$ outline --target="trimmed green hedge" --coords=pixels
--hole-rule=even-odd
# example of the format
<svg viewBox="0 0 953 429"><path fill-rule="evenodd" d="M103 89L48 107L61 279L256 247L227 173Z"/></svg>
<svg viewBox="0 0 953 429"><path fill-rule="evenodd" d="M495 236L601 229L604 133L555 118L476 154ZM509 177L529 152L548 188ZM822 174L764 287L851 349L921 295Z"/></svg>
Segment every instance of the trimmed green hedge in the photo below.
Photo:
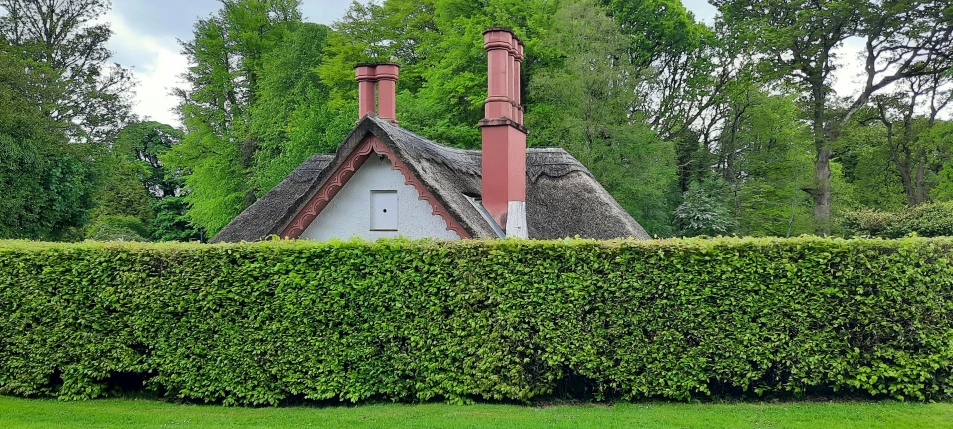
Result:
<svg viewBox="0 0 953 429"><path fill-rule="evenodd" d="M913 235L928 237L953 236L953 201L934 203L927 203L893 212L889 212L867 209L845 212L842 221L843 225L850 231L855 234L868 237L897 238Z"/></svg>
<svg viewBox="0 0 953 429"><path fill-rule="evenodd" d="M106 396L117 381L144 376L146 386L164 395L237 404L274 404L288 398L361 400L380 397L399 401L488 399L521 401L549 394L583 399L661 397L682 399L712 394L837 392L918 399L947 398L953 393L953 269L950 239L856 240L801 238L793 239L694 239L639 242L549 241L469 241L450 243L423 241L339 242L335 243L281 242L235 245L161 244L54 244L0 241L0 394L53 395L66 399Z"/></svg>

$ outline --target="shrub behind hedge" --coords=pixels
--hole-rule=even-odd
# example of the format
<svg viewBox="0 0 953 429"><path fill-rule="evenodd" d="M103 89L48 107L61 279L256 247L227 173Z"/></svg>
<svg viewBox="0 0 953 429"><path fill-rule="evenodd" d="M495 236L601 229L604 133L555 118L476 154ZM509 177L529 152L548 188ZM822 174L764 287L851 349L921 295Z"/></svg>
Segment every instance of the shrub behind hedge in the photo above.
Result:
<svg viewBox="0 0 953 429"><path fill-rule="evenodd" d="M522 401L550 393L583 399L661 397L681 399L710 394L832 391L922 399L949 397L953 390L953 271L949 239L906 239L897 241L800 238L796 239L734 239L627 242L562 241L317 243L283 242L241 245L151 244L45 244L0 241L0 393L85 398L108 395L111 382L130 375L144 376L146 387L171 396L238 404L273 404L290 397L357 400L375 397L403 401L481 398Z"/></svg>
<svg viewBox="0 0 953 429"><path fill-rule="evenodd" d="M948 202L930 203L923 204L893 212L888 212L868 209L846 212L842 219L845 227L855 234L868 237L899 238L914 234L918 236L927 237L953 236L953 200Z"/></svg>

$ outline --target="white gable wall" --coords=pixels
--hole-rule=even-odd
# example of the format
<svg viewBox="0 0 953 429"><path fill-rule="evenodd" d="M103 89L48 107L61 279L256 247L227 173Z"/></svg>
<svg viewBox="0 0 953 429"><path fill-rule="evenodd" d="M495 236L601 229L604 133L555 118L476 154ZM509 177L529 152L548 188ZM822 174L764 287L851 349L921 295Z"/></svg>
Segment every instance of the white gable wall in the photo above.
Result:
<svg viewBox="0 0 953 429"><path fill-rule="evenodd" d="M348 239L355 236L368 240L375 240L379 238L400 236L412 238L460 239L456 232L447 230L447 224L440 216L432 214L433 208L427 201L419 199L419 193L413 186L406 183L402 172L392 169L391 161L372 152L368 158L300 236L301 239L310 239L324 241L333 238ZM371 191L388 191L397 190L397 231L371 231Z"/></svg>

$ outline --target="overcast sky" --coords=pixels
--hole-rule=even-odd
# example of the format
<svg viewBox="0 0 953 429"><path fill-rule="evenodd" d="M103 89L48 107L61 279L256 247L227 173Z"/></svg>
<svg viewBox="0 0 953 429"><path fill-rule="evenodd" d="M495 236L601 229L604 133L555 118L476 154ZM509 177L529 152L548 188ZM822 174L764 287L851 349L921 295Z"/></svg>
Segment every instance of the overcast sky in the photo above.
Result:
<svg viewBox="0 0 953 429"><path fill-rule="evenodd" d="M104 19L111 23L114 34L108 45L114 53L113 60L126 67L131 67L138 81L134 111L141 116L175 125L181 124L172 110L176 103L175 98L169 95L171 88L183 85L179 76L187 68L187 59L179 53L180 49L176 39L188 40L192 38L192 27L198 18L208 16L219 9L220 3L216 0L113 0L113 8ZM351 0L303 0L302 8L305 20L329 25L344 15ZM683 0L683 4L700 19L711 23L716 11L706 0ZM844 80L851 80L856 73L846 72Z"/></svg>

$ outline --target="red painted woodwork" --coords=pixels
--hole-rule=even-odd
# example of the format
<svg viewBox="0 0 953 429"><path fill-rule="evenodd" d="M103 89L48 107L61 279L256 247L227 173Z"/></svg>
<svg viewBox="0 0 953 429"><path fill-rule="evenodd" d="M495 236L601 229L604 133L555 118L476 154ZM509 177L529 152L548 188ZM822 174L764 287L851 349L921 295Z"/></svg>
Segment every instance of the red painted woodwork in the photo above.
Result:
<svg viewBox="0 0 953 429"><path fill-rule="evenodd" d="M427 201L433 208L432 214L439 216L447 223L446 229L455 232L461 238L470 238L470 236L460 224L433 195L403 162L394 155L392 151L375 136L369 134L346 158L295 216L279 235L285 238L298 238L320 213L368 158L372 152L386 156L392 163L392 169L401 172L405 179L405 184L413 186L419 194L419 199Z"/></svg>

